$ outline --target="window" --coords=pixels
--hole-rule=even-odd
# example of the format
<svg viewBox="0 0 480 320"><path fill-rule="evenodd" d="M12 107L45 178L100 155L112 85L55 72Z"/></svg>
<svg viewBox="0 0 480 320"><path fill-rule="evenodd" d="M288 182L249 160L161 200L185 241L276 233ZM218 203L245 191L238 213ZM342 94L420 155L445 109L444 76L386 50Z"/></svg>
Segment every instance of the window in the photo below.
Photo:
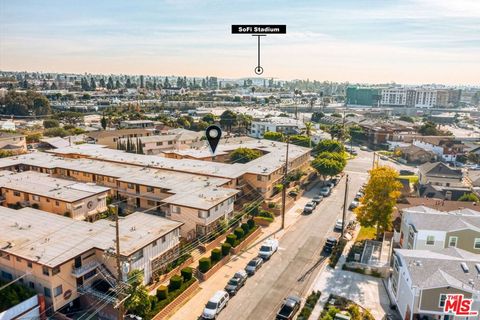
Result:
<svg viewBox="0 0 480 320"><path fill-rule="evenodd" d="M1 277L7 280L13 280L13 275L10 273L6 272L2 270L1 273Z"/></svg>
<svg viewBox="0 0 480 320"><path fill-rule="evenodd" d="M173 141L168 141L168 145L172 145L173 143Z"/></svg>
<svg viewBox="0 0 480 320"><path fill-rule="evenodd" d="M163 144L163 142L156 142L156 146L162 146Z"/></svg>
<svg viewBox="0 0 480 320"><path fill-rule="evenodd" d="M134 189L134 185L132 183L128 183L127 186L129 189Z"/></svg>
<svg viewBox="0 0 480 320"><path fill-rule="evenodd" d="M180 214L181 212L180 207L176 206L172 206L172 213L176 213Z"/></svg>
<svg viewBox="0 0 480 320"><path fill-rule="evenodd" d="M426 244L429 245L434 245L435 243L435 237L431 235L427 236Z"/></svg>
<svg viewBox="0 0 480 320"><path fill-rule="evenodd" d="M10 260L10 255L8 254L3 254L2 257L7 260Z"/></svg>
<svg viewBox="0 0 480 320"><path fill-rule="evenodd" d="M132 262L135 262L143 258L143 249L140 249L131 256Z"/></svg>
<svg viewBox="0 0 480 320"><path fill-rule="evenodd" d="M44 293L45 297L51 297L51 289L46 287L44 287Z"/></svg>
<svg viewBox="0 0 480 320"><path fill-rule="evenodd" d="M146 192L154 192L154 188L150 186L147 186L146 190L148 191Z"/></svg>
<svg viewBox="0 0 480 320"><path fill-rule="evenodd" d="M55 205L57 206L61 206L60 205L59 201L55 201Z"/></svg>
<svg viewBox="0 0 480 320"><path fill-rule="evenodd" d="M56 297L62 294L63 292L63 290L62 285L60 285L55 288L54 289L54 296Z"/></svg>
<svg viewBox="0 0 480 320"><path fill-rule="evenodd" d="M32 195L32 199L35 201L40 201L40 197L36 195Z"/></svg>
<svg viewBox="0 0 480 320"><path fill-rule="evenodd" d="M33 266L32 267L32 262L31 261L27 261L27 264L28 268L32 268Z"/></svg>
<svg viewBox="0 0 480 320"><path fill-rule="evenodd" d="M449 239L449 247L457 247L458 237L454 236L450 236Z"/></svg>
<svg viewBox="0 0 480 320"><path fill-rule="evenodd" d="M157 240L155 240L152 244L153 247L157 246Z"/></svg>
<svg viewBox="0 0 480 320"><path fill-rule="evenodd" d="M198 210L198 217L204 219L209 217L209 215L208 211L200 210Z"/></svg>
<svg viewBox="0 0 480 320"><path fill-rule="evenodd" d="M480 249L480 238L475 238L474 241L474 249Z"/></svg>
<svg viewBox="0 0 480 320"><path fill-rule="evenodd" d="M52 269L52 275L56 275L56 274L60 273L60 267L56 267Z"/></svg>
<svg viewBox="0 0 480 320"><path fill-rule="evenodd" d="M439 307L442 308L445 306L446 298L447 300L447 295L445 294L440 294L439 303Z"/></svg>
<svg viewBox="0 0 480 320"><path fill-rule="evenodd" d="M45 275L49 276L49 272L48 267L44 266L42 268L42 273Z"/></svg>
<svg viewBox="0 0 480 320"><path fill-rule="evenodd" d="M155 206L155 201L151 200L147 200L147 205L150 206Z"/></svg>
<svg viewBox="0 0 480 320"><path fill-rule="evenodd" d="M161 237L161 242L164 243L166 242L166 237L164 236Z"/></svg>
<svg viewBox="0 0 480 320"><path fill-rule="evenodd" d="M17 191L15 191L13 192L14 196L19 197L21 196L21 193Z"/></svg>
<svg viewBox="0 0 480 320"><path fill-rule="evenodd" d="M48 198L46 198L46 202L49 203L50 201L50 199Z"/></svg>
<svg viewBox="0 0 480 320"><path fill-rule="evenodd" d="M22 262L22 259L18 257L16 257L16 261L18 262Z"/></svg>

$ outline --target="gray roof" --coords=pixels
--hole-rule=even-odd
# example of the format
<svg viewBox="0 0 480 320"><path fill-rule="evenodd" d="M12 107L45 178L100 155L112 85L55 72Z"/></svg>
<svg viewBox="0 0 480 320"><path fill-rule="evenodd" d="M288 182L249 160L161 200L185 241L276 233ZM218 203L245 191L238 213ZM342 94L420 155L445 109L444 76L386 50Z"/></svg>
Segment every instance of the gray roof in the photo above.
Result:
<svg viewBox="0 0 480 320"><path fill-rule="evenodd" d="M418 230L432 230L449 232L450 231L469 229L480 231L480 212L468 209L459 210L448 212L443 212L430 208L422 206L410 208L403 210L403 219L406 223L411 224Z"/></svg>
<svg viewBox="0 0 480 320"><path fill-rule="evenodd" d="M108 220L102 220L92 223L72 219L31 208L26 208L15 210L0 206L0 250L47 266L54 267L72 259L78 255L94 248L105 250L114 247L115 231L114 224ZM120 246L122 255L128 256L163 236L180 227L182 223L141 212L136 212L120 220Z"/></svg>
<svg viewBox="0 0 480 320"><path fill-rule="evenodd" d="M448 248L437 251L400 249L395 249L395 254L400 257L408 269L412 282L411 286L416 286L422 289L436 288L447 286L451 286L472 292L480 292L480 274L475 265L480 264L480 255L471 253L457 248ZM461 263L465 263L469 267L469 272L465 272L461 267Z"/></svg>

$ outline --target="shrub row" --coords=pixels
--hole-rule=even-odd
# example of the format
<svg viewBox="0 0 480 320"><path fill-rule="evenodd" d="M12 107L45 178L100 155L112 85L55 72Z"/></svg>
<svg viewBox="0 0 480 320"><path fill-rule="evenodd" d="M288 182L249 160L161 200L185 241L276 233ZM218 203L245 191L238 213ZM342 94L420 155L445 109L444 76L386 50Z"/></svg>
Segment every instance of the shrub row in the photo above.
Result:
<svg viewBox="0 0 480 320"><path fill-rule="evenodd" d="M331 255L330 258L329 266L333 268L335 268L336 265L347 243L347 240L343 238L341 238L333 250Z"/></svg>
<svg viewBox="0 0 480 320"><path fill-rule="evenodd" d="M321 295L321 291L314 291L307 297L306 301L297 318L297 320L307 320L310 316L315 306Z"/></svg>
<svg viewBox="0 0 480 320"><path fill-rule="evenodd" d="M196 281L192 274L192 269L188 267L181 270L181 275L175 275L171 278L168 286L161 286L157 288L156 295L150 297L151 306L151 310L149 314L149 318L151 318L163 309Z"/></svg>
<svg viewBox="0 0 480 320"><path fill-rule="evenodd" d="M235 247L239 244L247 237L256 229L255 221L252 219L248 219L247 223L243 223L240 228L236 228L232 234L227 235L225 243L228 243L231 247Z"/></svg>

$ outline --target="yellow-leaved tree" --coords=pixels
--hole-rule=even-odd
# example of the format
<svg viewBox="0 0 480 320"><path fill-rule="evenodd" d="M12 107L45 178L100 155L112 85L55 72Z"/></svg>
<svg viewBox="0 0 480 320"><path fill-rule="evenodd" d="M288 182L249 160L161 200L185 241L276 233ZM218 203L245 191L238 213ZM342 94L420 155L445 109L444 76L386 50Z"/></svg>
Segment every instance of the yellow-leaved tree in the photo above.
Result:
<svg viewBox="0 0 480 320"><path fill-rule="evenodd" d="M398 172L390 166L379 166L369 171L370 176L364 191L364 196L360 202L360 206L355 209L355 212L360 225L364 227L376 227L377 231L377 237L382 232L391 228L392 224L392 219L393 209L399 196L402 185L398 180Z"/></svg>

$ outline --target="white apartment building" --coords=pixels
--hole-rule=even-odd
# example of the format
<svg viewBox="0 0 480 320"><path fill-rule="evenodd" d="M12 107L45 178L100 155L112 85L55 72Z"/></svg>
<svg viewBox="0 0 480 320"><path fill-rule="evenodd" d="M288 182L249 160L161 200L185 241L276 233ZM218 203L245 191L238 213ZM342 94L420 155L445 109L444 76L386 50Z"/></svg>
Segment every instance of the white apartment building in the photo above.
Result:
<svg viewBox="0 0 480 320"><path fill-rule="evenodd" d="M421 88L416 90L415 99L415 107L420 108L430 108L435 106L436 105L437 95L437 90L435 89L423 89Z"/></svg>
<svg viewBox="0 0 480 320"><path fill-rule="evenodd" d="M405 106L406 102L407 92L405 88L390 88L388 89L383 89L382 92L381 102L379 102L383 105L396 106Z"/></svg>
<svg viewBox="0 0 480 320"><path fill-rule="evenodd" d="M253 121L250 129L249 136L256 138L263 138L264 132L278 132L290 134L296 134L300 132L305 126L303 122L299 120L291 118L283 117L273 117L258 121Z"/></svg>

